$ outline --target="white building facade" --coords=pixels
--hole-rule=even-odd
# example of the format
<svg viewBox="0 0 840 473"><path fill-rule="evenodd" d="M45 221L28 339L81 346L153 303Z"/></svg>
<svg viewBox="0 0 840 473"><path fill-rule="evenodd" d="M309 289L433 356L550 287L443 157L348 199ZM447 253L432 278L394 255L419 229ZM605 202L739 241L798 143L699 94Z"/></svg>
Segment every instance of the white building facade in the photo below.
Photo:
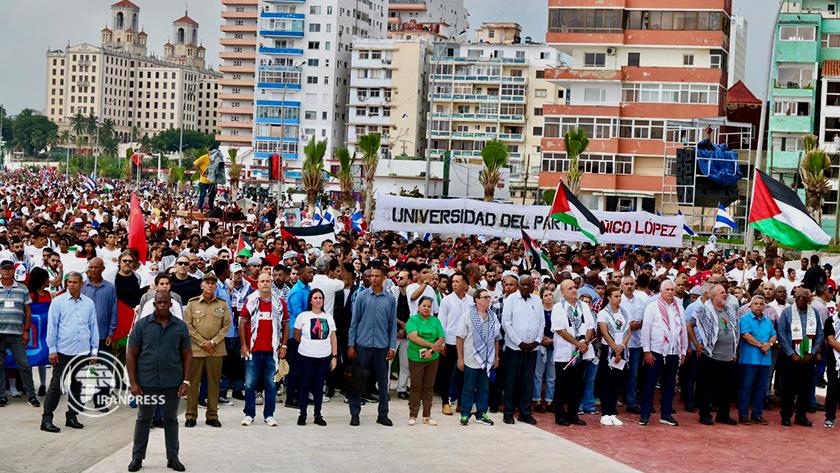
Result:
<svg viewBox="0 0 840 473"><path fill-rule="evenodd" d="M446 24L451 31L457 34L468 29L468 13L462 0L390 0L388 7L388 31L394 31L401 30L405 25L413 22L421 24Z"/></svg>
<svg viewBox="0 0 840 473"><path fill-rule="evenodd" d="M746 75L747 30L747 21L745 17L741 16L733 16L731 19L730 34L730 40L728 62L728 83L730 87L738 81L745 81Z"/></svg>

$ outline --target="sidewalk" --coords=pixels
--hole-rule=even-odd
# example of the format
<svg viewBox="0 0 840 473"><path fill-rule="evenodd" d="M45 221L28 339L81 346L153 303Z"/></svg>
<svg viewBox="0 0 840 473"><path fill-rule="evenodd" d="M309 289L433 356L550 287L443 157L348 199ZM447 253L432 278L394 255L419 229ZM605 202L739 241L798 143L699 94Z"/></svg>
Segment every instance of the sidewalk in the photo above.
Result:
<svg viewBox="0 0 840 473"><path fill-rule="evenodd" d="M323 428L312 424L311 406L308 425L296 426L298 411L277 405L275 416L281 426L273 429L262 423L261 415L250 428L240 426L243 402L220 408L221 430L206 426L200 417L197 428L183 429L183 414L180 418L180 458L189 471L200 471L204 473L246 471L250 472L276 471L280 465L285 471L331 473L445 471L449 473L470 472L480 469L519 472L543 471L551 465L569 473L591 473L634 472L631 468L538 428L520 423L512 426L503 424L500 415L492 415L497 424L491 427L474 424L460 426L457 416L442 416L437 398L433 417L441 424L435 427L421 425L409 426L407 422L408 409L406 400L391 400L391 418L396 426L389 428L375 424L376 405L363 406L360 427L349 427L349 407L337 396L332 402L324 405L324 416L329 425ZM122 447L85 471L92 473L111 473L125 470L131 458L130 438ZM153 429L143 471L167 471L162 429ZM113 429L114 436L130 437L134 423L127 419Z"/></svg>

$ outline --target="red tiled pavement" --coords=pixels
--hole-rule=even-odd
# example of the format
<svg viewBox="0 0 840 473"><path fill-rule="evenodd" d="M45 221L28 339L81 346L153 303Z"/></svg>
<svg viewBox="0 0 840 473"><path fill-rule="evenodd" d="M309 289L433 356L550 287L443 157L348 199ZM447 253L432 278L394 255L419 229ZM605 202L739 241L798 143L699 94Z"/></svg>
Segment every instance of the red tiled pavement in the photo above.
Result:
<svg viewBox="0 0 840 473"><path fill-rule="evenodd" d="M619 417L626 425L619 427L607 427L599 425L600 415L584 415L587 426L562 427L554 423L552 414L534 414L539 422L538 427L646 473L751 472L776 468L789 463L791 454L806 462L810 471L836 471L836 461L832 455L824 455L836 447L840 433L823 427L824 413L808 414L814 427L781 427L778 407L765 413L770 425L705 426L699 423L697 414L679 410L674 415L681 425L674 427L659 424L659 415L653 414L649 426L638 426L638 415L625 413L623 408L619 408ZM731 415L736 416L734 408Z"/></svg>

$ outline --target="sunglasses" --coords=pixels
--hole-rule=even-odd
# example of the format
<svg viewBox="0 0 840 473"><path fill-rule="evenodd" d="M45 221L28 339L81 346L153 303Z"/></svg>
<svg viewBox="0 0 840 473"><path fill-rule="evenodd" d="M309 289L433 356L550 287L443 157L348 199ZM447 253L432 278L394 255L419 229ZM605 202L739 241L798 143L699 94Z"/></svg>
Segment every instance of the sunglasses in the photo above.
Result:
<svg viewBox="0 0 840 473"><path fill-rule="evenodd" d="M189 266L190 263L189 262L182 261L175 263L180 266Z"/></svg>
<svg viewBox="0 0 840 473"><path fill-rule="evenodd" d="M126 263L132 263L135 261L132 259L122 259L121 262Z"/></svg>

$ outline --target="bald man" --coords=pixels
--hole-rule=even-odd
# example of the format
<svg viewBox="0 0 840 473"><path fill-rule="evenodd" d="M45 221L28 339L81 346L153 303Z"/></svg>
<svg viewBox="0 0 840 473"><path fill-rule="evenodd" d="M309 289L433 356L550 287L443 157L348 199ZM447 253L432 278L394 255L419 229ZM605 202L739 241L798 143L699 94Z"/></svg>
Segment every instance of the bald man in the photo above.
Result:
<svg viewBox="0 0 840 473"><path fill-rule="evenodd" d="M545 321L541 299L534 293L534 282L530 276L524 275L519 278L519 291L508 296L505 302L502 315L502 325L505 331L506 372L503 398L505 408L503 420L506 424L513 424L514 400L518 400L519 414L518 420L533 425L537 423L532 414L532 403L537 350L544 333Z"/></svg>
<svg viewBox="0 0 840 473"><path fill-rule="evenodd" d="M641 332L641 343L644 355L644 363L647 368L642 395L640 425L648 425L657 381L661 380L661 392L660 423L671 426L679 425L672 415L672 406L677 372L684 359L688 345L687 331L682 308L676 301L674 282L667 280L661 284L659 298L651 301L645 309Z"/></svg>
<svg viewBox="0 0 840 473"><path fill-rule="evenodd" d="M554 331L554 358L557 380L554 394L555 416L555 423L562 426L587 424L577 416L584 390L584 373L588 361L595 358L594 351L590 344L594 337L596 321L587 304L580 301L578 297L578 291L573 281L565 279L560 286L563 298L552 307L551 326Z"/></svg>

